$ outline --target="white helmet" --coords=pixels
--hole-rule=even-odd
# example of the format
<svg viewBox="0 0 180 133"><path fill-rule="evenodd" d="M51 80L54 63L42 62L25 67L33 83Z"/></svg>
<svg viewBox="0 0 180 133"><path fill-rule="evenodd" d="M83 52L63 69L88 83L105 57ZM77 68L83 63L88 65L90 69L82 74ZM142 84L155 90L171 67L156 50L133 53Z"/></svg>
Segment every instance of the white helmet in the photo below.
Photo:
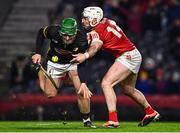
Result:
<svg viewBox="0 0 180 133"><path fill-rule="evenodd" d="M92 26L93 27L97 25L98 24L100 24L98 23L102 20L103 16L103 10L99 7L93 6L88 7L84 8L83 13L82 12L83 17L87 17L89 19L91 27ZM97 23L95 24L92 24L92 21L95 17L97 19Z"/></svg>

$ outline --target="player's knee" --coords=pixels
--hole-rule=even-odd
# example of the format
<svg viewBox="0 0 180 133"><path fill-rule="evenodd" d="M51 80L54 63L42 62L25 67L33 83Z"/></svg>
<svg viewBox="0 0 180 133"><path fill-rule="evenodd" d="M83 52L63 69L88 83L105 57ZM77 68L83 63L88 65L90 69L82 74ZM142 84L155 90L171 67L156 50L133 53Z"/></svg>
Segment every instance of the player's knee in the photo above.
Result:
<svg viewBox="0 0 180 133"><path fill-rule="evenodd" d="M47 97L49 98L53 98L57 95L55 94L48 94Z"/></svg>
<svg viewBox="0 0 180 133"><path fill-rule="evenodd" d="M103 89L108 88L112 85L111 84L108 80L104 79L103 79L101 83L101 86Z"/></svg>
<svg viewBox="0 0 180 133"><path fill-rule="evenodd" d="M52 98L56 96L57 95L57 91L51 91L53 92L46 93L46 94L48 98Z"/></svg>
<svg viewBox="0 0 180 133"><path fill-rule="evenodd" d="M83 99L84 98L82 94L79 94L77 91L76 94L78 99Z"/></svg>
<svg viewBox="0 0 180 133"><path fill-rule="evenodd" d="M135 89L135 88L129 85L125 85L127 86L122 87L122 92L127 95L132 95L134 93Z"/></svg>

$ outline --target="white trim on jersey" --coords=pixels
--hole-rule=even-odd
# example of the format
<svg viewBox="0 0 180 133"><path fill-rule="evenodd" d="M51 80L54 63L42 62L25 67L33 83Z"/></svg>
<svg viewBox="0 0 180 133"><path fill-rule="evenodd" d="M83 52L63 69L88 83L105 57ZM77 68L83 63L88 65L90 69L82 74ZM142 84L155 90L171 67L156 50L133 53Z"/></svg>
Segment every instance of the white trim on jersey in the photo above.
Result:
<svg viewBox="0 0 180 133"><path fill-rule="evenodd" d="M92 39L91 44L95 42L99 42L103 44L103 42L104 41L100 40L99 34L95 31L94 30L90 32L91 38Z"/></svg>

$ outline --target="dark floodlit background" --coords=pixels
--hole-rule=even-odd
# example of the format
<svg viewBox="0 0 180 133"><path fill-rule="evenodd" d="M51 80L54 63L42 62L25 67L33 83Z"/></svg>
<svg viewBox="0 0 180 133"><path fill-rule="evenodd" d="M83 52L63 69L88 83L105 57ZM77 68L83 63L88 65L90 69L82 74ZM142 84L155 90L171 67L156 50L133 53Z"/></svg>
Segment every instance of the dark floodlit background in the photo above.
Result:
<svg viewBox="0 0 180 133"><path fill-rule="evenodd" d="M35 48L35 42L38 29L44 26L54 24L59 24L64 17L72 17L77 19L80 29L81 13L84 7L92 5L103 7L104 12L104 16L115 20L140 51L142 53L143 59L137 82L136 87L145 94L147 98L154 108L159 111L162 116L162 121L180 121L180 2L177 0L75 0L5 0L0 2L0 120L59 120L63 119L63 111L67 110L69 120L80 120L79 110L76 102L76 98L72 84L66 76L64 82L60 87L58 96L53 99L47 99L42 93L39 88L37 74L30 68L30 62L28 57ZM98 54L87 62L80 72L81 76L86 80L89 87L93 93L91 104L92 118L95 120L107 120L107 110L100 83L103 76L114 60L113 56L101 50ZM143 115L143 109L127 97L122 94L120 90L120 86L116 86L115 89L118 96L118 113L120 120L140 120ZM44 54L48 46L48 39L45 43Z"/></svg>

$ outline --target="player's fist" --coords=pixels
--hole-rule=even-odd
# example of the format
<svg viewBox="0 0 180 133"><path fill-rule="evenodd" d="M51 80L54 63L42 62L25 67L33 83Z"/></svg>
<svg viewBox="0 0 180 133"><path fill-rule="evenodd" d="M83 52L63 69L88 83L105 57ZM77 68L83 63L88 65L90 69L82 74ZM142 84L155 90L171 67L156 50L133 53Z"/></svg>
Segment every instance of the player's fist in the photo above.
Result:
<svg viewBox="0 0 180 133"><path fill-rule="evenodd" d="M32 57L32 62L36 64L37 62L38 64L41 63L41 55L39 54L34 54Z"/></svg>
<svg viewBox="0 0 180 133"><path fill-rule="evenodd" d="M75 63L79 64L85 61L86 60L86 56L84 54L80 53L73 55L74 58L69 62L74 63Z"/></svg>

